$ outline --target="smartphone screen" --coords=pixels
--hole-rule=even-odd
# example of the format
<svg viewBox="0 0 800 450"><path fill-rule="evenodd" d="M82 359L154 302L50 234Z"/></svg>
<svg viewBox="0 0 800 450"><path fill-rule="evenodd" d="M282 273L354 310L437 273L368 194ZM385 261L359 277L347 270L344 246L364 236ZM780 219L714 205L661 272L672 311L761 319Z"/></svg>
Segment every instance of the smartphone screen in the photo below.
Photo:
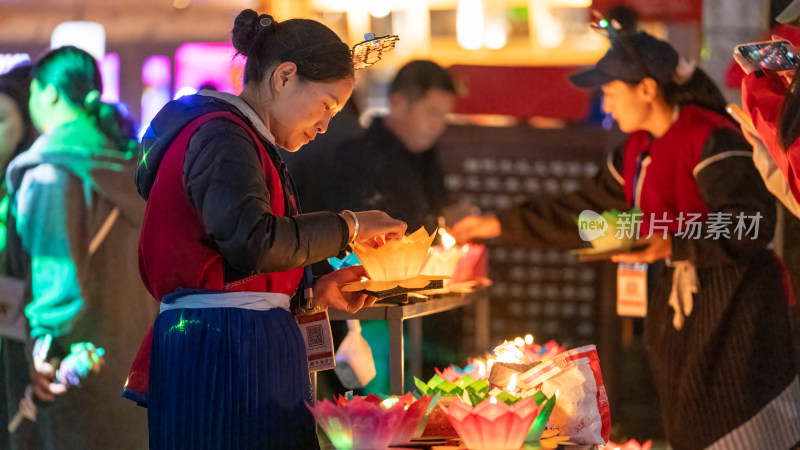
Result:
<svg viewBox="0 0 800 450"><path fill-rule="evenodd" d="M786 45L787 41L770 41L751 44L740 45L738 48L741 55L746 59L758 67L775 71L793 70L797 65L797 55L787 49Z"/></svg>

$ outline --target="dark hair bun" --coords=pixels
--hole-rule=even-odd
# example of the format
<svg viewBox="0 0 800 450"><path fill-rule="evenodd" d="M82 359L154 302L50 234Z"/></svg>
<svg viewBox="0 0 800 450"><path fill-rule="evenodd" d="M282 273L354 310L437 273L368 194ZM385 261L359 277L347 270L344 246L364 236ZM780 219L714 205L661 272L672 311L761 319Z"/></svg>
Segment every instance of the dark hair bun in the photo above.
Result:
<svg viewBox="0 0 800 450"><path fill-rule="evenodd" d="M259 16L253 9L246 9L239 13L234 22L232 33L232 43L237 52L245 56L250 56L249 51L261 27L259 20Z"/></svg>

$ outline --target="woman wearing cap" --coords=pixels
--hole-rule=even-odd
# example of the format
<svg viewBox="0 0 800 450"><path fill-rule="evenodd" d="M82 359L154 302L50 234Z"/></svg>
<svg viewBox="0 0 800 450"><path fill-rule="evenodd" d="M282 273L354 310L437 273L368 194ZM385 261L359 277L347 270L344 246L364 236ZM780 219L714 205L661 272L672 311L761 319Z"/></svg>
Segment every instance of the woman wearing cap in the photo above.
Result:
<svg viewBox="0 0 800 450"><path fill-rule="evenodd" d="M636 205L643 211L642 238L654 232L643 252L615 256L618 262L651 262L667 259L668 266L648 301L645 338L661 403L666 434L673 448L788 448L800 441L800 384L794 364L787 313L787 297L780 262L770 249L776 215L774 202L753 165L750 146L724 111L725 100L703 71L681 61L676 51L668 44L645 33L616 37L606 55L591 69L573 76L572 82L581 87L602 87L605 109L630 136L595 178L588 181L578 192L551 200L532 199L495 217L467 218L452 228L458 240L496 236L520 244L576 248L582 245L574 219L582 210L628 209ZM741 223L758 226L758 232L739 235ZM696 229L688 226L691 217L702 226Z"/></svg>
<svg viewBox="0 0 800 450"><path fill-rule="evenodd" d="M207 90L168 103L153 120L143 138L143 150L136 181L140 194L148 201L140 242L140 268L145 285L161 303L161 312L153 326L152 343L146 338L128 381L128 396L148 405L151 449L302 449L318 447L314 419L304 402L311 401L307 359L303 338L290 309L290 299L299 289L305 266L338 254L350 241L367 242L380 235L403 235L406 225L379 211L297 214L291 181L277 148L295 151L327 129L331 117L344 107L354 87L354 65L350 50L333 31L313 20L297 19L281 22L247 9L236 17L232 33L233 46L246 58L244 88L240 96ZM339 270L316 281L312 307L330 306L355 311L370 300L363 294L341 294L342 284L360 279L366 272L360 266Z"/></svg>

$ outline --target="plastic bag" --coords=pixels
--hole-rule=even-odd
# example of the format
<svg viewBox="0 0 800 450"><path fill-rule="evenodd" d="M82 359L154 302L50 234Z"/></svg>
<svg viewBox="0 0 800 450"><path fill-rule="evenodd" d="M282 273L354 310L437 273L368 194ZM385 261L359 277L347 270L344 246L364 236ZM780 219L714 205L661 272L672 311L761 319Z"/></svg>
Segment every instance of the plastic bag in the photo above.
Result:
<svg viewBox="0 0 800 450"><path fill-rule="evenodd" d="M376 376L376 370L373 357L370 346L361 334L360 320L347 320L348 333L340 345L336 353L336 365L334 369L343 386L349 389L363 388Z"/></svg>
<svg viewBox="0 0 800 450"><path fill-rule="evenodd" d="M610 408L602 377L598 356L594 344L563 352L552 359L545 361L522 375L521 380L528 385L539 387L548 397L557 393L555 406L547 427L558 431L558 435L569 436L571 442L578 444L605 444L610 438Z"/></svg>

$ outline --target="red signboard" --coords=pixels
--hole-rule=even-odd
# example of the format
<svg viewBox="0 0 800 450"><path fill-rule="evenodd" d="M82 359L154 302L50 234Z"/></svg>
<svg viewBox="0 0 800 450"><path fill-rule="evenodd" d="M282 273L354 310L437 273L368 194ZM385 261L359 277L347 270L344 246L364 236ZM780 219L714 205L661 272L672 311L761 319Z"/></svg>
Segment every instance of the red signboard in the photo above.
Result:
<svg viewBox="0 0 800 450"><path fill-rule="evenodd" d="M702 18L703 1L699 0L592 0L592 8L604 13L613 7L622 4L630 6L638 12L640 20L645 21L674 22L701 22Z"/></svg>
<svg viewBox="0 0 800 450"><path fill-rule="evenodd" d="M573 87L568 80L569 75L586 68L584 67L544 66L516 67L461 65L453 65L449 70L459 87L465 91L463 97L458 99L454 112L465 114L497 114L525 118L537 116L573 121L585 119L589 111L590 91Z"/></svg>

